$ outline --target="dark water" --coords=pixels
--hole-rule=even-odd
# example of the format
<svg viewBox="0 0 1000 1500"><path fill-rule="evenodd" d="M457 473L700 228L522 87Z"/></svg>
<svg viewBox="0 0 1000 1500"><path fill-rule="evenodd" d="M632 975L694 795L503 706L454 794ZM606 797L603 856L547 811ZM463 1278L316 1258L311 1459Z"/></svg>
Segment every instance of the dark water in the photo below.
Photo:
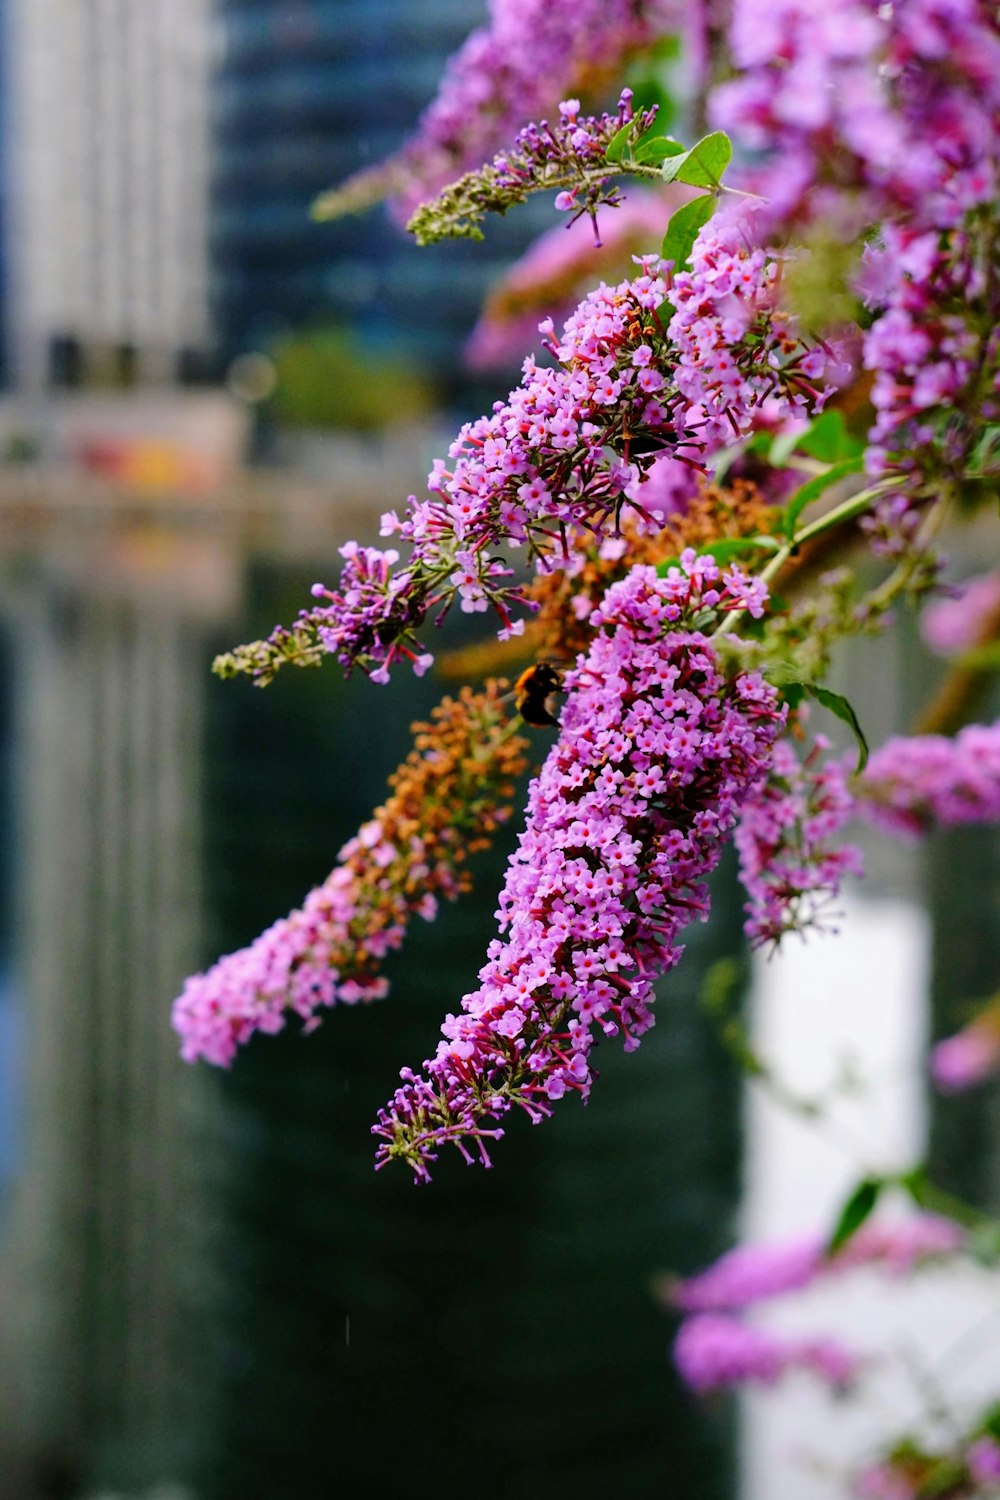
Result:
<svg viewBox="0 0 1000 1500"><path fill-rule="evenodd" d="M168 1007L186 972L248 941L328 873L339 847L383 796L385 777L408 748L408 723L439 696L441 684L402 680L390 693L328 671L285 674L265 693L209 677L212 652L293 615L331 546L323 540L309 569L222 548L210 569L187 544L174 550L166 588L147 583L164 558L162 538L128 546L127 589L75 543L20 562L11 574L4 794L13 811L5 845L8 973L1 1062L9 1086L0 1115L0 1431L2 1500L72 1500L107 1490L134 1497L174 1481L207 1500L310 1500L335 1494L378 1497L406 1488L464 1495L485 1482L498 1497L693 1494L711 1500L731 1494L731 1428L726 1408L704 1412L679 1389L669 1362L670 1324L651 1287L666 1270L690 1270L730 1242L738 1187L738 1085L695 1003L704 964L737 944L737 905L723 883L711 935L701 927L664 995L658 1027L631 1058L605 1043L591 1105L569 1101L542 1127L515 1120L489 1174L443 1159L432 1187L417 1190L400 1169L374 1174L370 1123L403 1066L432 1051L442 1016L472 984L490 934L506 847L479 859L476 895L417 929L391 965L392 998L376 1006L333 1013L316 1035L258 1039L227 1075L178 1062ZM206 580L230 579L213 609Z"/></svg>
<svg viewBox="0 0 1000 1500"><path fill-rule="evenodd" d="M591 1105L569 1100L540 1128L515 1119L489 1173L443 1158L430 1188L415 1188L400 1167L375 1175L369 1125L404 1064L417 1065L434 1047L442 1016L472 984L489 937L508 841L478 861L476 895L417 928L391 964L388 1002L334 1012L315 1035L256 1039L228 1074L179 1063L168 1010L186 972L250 940L328 873L340 845L383 797L386 776L408 748L408 721L429 709L441 685L404 677L388 691L326 671L283 674L266 693L209 677L213 652L289 618L334 557L328 529L318 533L310 568L231 542L167 541L143 529L92 549L83 533L6 564L0 732L0 805L4 806L0 936L0 1500L89 1500L98 1494L204 1500L313 1500L343 1493L365 1500L407 1490L593 1500L632 1495L727 1500L734 1494L732 1410L692 1403L670 1370L671 1324L652 1291L656 1277L697 1267L732 1242L739 1187L739 1083L697 1005L699 982L710 960L739 948L739 903L723 871L711 927L692 930L686 959L664 986L656 1028L631 1058L605 1042ZM935 925L934 1026L948 1032L997 981L1000 880L996 838L972 830L931 844L923 861ZM931 1145L935 1174L977 1201L996 1203L997 1089L934 1107Z"/></svg>
<svg viewBox="0 0 1000 1500"><path fill-rule="evenodd" d="M227 1142L218 1255L228 1268L214 1320L217 1418L208 1493L225 1497L391 1494L407 1485L461 1495L484 1480L497 1496L729 1494L730 1444L725 1419L695 1411L674 1380L668 1360L668 1322L652 1297L651 1282L665 1268L691 1268L727 1241L736 1193L738 1138L734 1082L695 1008L698 976L710 951L704 931L671 985L656 1030L635 1057L602 1048L602 1079L585 1111L574 1100L541 1128L516 1120L490 1174L442 1159L432 1187L416 1189L398 1168L374 1176L369 1126L403 1063L415 1064L433 1049L442 1015L472 983L482 957L506 850L480 860L476 896L414 933L392 966L391 1000L370 1009L342 1011L307 1041L291 1034L254 1044L221 1085ZM316 674L276 683L266 696L230 689L213 694L210 715L208 886L222 948L247 938L325 873L334 850L380 798L386 772L406 750L406 717L427 707L434 686L407 683L388 716L377 689ZM262 619L274 616L284 579L266 569L258 574L253 597ZM710 952L735 943L733 910L723 901Z"/></svg>

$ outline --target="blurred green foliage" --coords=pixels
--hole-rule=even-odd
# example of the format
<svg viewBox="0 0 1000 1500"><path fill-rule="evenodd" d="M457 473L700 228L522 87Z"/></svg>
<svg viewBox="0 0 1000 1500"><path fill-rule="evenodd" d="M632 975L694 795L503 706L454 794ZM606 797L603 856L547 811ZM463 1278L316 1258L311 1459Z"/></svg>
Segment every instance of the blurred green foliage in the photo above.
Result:
<svg viewBox="0 0 1000 1500"><path fill-rule="evenodd" d="M272 400L273 415L279 421L296 427L346 429L371 432L415 422L428 416L435 404L435 391L426 377L402 355L374 352L348 334L330 325L296 333L277 343L272 350L277 382Z"/></svg>

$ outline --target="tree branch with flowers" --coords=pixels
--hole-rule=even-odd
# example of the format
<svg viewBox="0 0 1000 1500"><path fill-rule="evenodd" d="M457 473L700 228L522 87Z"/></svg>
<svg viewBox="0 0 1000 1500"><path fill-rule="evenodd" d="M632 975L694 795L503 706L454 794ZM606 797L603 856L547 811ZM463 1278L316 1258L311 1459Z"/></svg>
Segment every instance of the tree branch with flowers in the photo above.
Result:
<svg viewBox="0 0 1000 1500"><path fill-rule="evenodd" d="M954 518L995 507L1000 466L1000 261L996 204L1000 129L1000 18L987 0L731 0L493 0L490 21L454 59L416 137L398 156L324 195L316 214L328 218L389 197L421 243L483 235L489 218L544 192L567 222L567 286L589 273L574 225L588 227L595 257L635 247L614 225L638 201L629 234L662 224L619 279L590 287L559 321L544 314L514 390L462 430L429 475L426 495L383 517L384 549L348 543L340 580L317 586L296 620L218 659L216 671L266 685L284 666L319 666L328 657L384 686L398 670L431 668L435 629L453 607L496 620L495 661L517 669L540 657L563 665L557 733L533 783L478 985L447 1014L436 1053L402 1080L373 1126L379 1166L403 1163L424 1183L445 1146L489 1167L513 1115L539 1123L570 1095L590 1096L600 1042L617 1037L631 1051L654 1022L655 983L682 961L684 928L709 916L707 878L730 842L738 854L751 945L772 948L817 925L862 858L844 831L859 818L894 836L920 837L935 827L1000 821L1000 725L968 723L974 691L1000 664L997 571L954 600L942 588L938 537ZM464 855L511 814L512 785L531 748L504 680L443 702L394 779L389 799L344 849L328 881L253 944L189 980L173 1011L185 1057L227 1065L249 1036L386 994L381 961L404 941L408 922L467 889ZM862 1379L862 1361L827 1337L781 1344L745 1316L751 1304L862 1263L908 1274L927 1260L1000 1250L998 1228L912 1171L891 1182L865 1177L828 1233L795 1247L745 1247L670 1294L684 1314L676 1357L697 1391L806 1368L840 1388ZM900 609L919 610L956 658L957 684L928 732L870 749L852 708L826 681L838 643L890 629ZM853 1482L859 1496L957 1497L993 1493L1000 1482L1000 1416L978 1411L942 1444L912 1434L893 1440ZM996 1000L933 1058L937 1082L954 1091L1000 1067ZM691 142L665 133L660 110L626 87L612 110L588 114L573 93L668 67ZM857 752L839 756L813 724L827 710L852 728ZM884 1220L879 1205L890 1187L913 1201L909 1219Z"/></svg>

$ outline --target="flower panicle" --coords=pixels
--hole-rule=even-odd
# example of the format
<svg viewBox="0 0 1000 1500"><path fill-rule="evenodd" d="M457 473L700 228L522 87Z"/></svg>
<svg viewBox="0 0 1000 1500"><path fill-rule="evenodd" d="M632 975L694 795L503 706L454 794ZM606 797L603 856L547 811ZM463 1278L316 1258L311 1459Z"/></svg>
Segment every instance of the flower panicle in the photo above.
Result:
<svg viewBox="0 0 1000 1500"><path fill-rule="evenodd" d="M401 567L398 552L348 544L339 585L313 589L320 603L303 613L291 632L279 628L268 641L232 652L219 666L228 674L244 669L263 682L286 660L312 665L321 653L335 657L348 672L356 665L382 683L401 659L423 672L431 658L415 634L429 615L438 622L455 602L464 613L495 611L503 640L521 634L532 604L507 559L522 547L538 572L574 567L580 546L620 539L622 515L632 511L655 530L657 506L647 512L645 474L667 453L680 468L698 474L710 449L749 432L765 399L796 413L814 400L819 353L796 338L777 309L774 266L737 225L713 223L703 229L692 253L692 272L676 279L678 312L665 331L659 311L668 287L656 256L643 261L639 274L615 287L601 286L584 298L558 337L550 320L541 329L557 363L554 369L526 359L522 382L491 414L463 426L446 459L433 464L426 500L410 499L404 518L387 512L381 531L409 545L411 554Z"/></svg>
<svg viewBox="0 0 1000 1500"><path fill-rule="evenodd" d="M467 857L488 845L509 814L515 779L525 770L527 741L513 730L501 680L441 701L428 722L414 725L414 748L390 779L391 795L343 849L331 875L310 893L302 907L271 926L248 947L222 958L206 973L190 977L174 1007L173 1019L186 1061L202 1059L225 1067L253 1033L281 1031L290 1013L299 1015L310 1027L327 1007L383 998L388 985L380 970L386 954L400 946L413 915L433 919L439 899L454 900L470 887Z"/></svg>
<svg viewBox="0 0 1000 1500"><path fill-rule="evenodd" d="M719 572L710 558L701 560L696 589L688 575L661 577L642 565L612 587L591 619L595 634L590 650L567 675L560 736L529 792L527 821L498 902L501 936L491 943L478 989L463 998L460 1013L447 1016L438 1050L419 1075L409 1069L375 1125L379 1166L402 1158L424 1182L442 1145L455 1144L466 1159L487 1163L504 1116L516 1105L537 1123L568 1092L587 1097L592 1083L591 1049L598 1036L620 1036L631 1051L653 1023L653 981L680 960L680 931L708 913L705 879L717 863L743 800L762 775L785 718L775 690L754 672L726 678L708 638L690 627Z"/></svg>
<svg viewBox="0 0 1000 1500"><path fill-rule="evenodd" d="M739 1245L697 1275L669 1288L670 1303L687 1313L738 1312L788 1293L803 1290L818 1281L859 1267L875 1266L894 1276L903 1276L924 1265L957 1254L966 1246L967 1236L962 1227L949 1218L919 1211L900 1218L879 1217L862 1225L841 1249L830 1255L827 1239L818 1234L794 1240Z"/></svg>
<svg viewBox="0 0 1000 1500"><path fill-rule="evenodd" d="M493 0L489 24L474 31L449 63L437 95L423 115L416 136L386 162L358 173L317 201L314 211L320 219L362 210L388 195L410 212L461 174L489 159L524 124L554 110L557 101L590 80L602 86L631 52L651 42L684 14L676 0L574 0L573 5L553 4L551 0Z"/></svg>
<svg viewBox="0 0 1000 1500"><path fill-rule="evenodd" d="M555 208L574 217L590 216L598 243L596 210L602 206L616 207L621 200L613 181L616 168L607 162L607 148L624 126L632 124L631 140L636 143L654 126L657 106L632 114L632 90L623 90L616 113L584 117L577 99L562 100L557 121L541 120L521 128L511 149L495 156L490 164L477 168L445 187L437 197L420 205L406 226L421 246L449 238L483 239L481 222L489 212L502 214L538 191L557 190Z"/></svg>
<svg viewBox="0 0 1000 1500"><path fill-rule="evenodd" d="M873 754L855 788L859 810L871 822L895 834L918 836L937 826L948 827L971 823L986 824L1000 822L1000 720L991 725L969 724L953 738L933 734L891 739Z"/></svg>
<svg viewBox="0 0 1000 1500"><path fill-rule="evenodd" d="M745 804L734 839L739 858L739 875L747 894L745 931L753 946L778 945L786 934L819 927L845 876L863 874L862 855L856 846L840 842L839 833L855 812L855 798L849 787L849 769L843 760L823 761L830 742L819 735L801 763L788 740L777 745L768 777Z"/></svg>

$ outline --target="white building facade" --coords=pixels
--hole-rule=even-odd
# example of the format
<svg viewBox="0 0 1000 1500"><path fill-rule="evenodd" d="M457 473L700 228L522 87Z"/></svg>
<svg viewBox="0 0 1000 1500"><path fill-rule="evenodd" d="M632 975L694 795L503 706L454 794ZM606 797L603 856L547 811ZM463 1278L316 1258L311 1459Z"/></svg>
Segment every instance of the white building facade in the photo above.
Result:
<svg viewBox="0 0 1000 1500"><path fill-rule="evenodd" d="M6 329L13 383L25 392L95 380L121 382L172 380L186 355L206 348L209 334L208 294L209 91L211 63L211 0L6 0L5 14L8 308Z"/></svg>

